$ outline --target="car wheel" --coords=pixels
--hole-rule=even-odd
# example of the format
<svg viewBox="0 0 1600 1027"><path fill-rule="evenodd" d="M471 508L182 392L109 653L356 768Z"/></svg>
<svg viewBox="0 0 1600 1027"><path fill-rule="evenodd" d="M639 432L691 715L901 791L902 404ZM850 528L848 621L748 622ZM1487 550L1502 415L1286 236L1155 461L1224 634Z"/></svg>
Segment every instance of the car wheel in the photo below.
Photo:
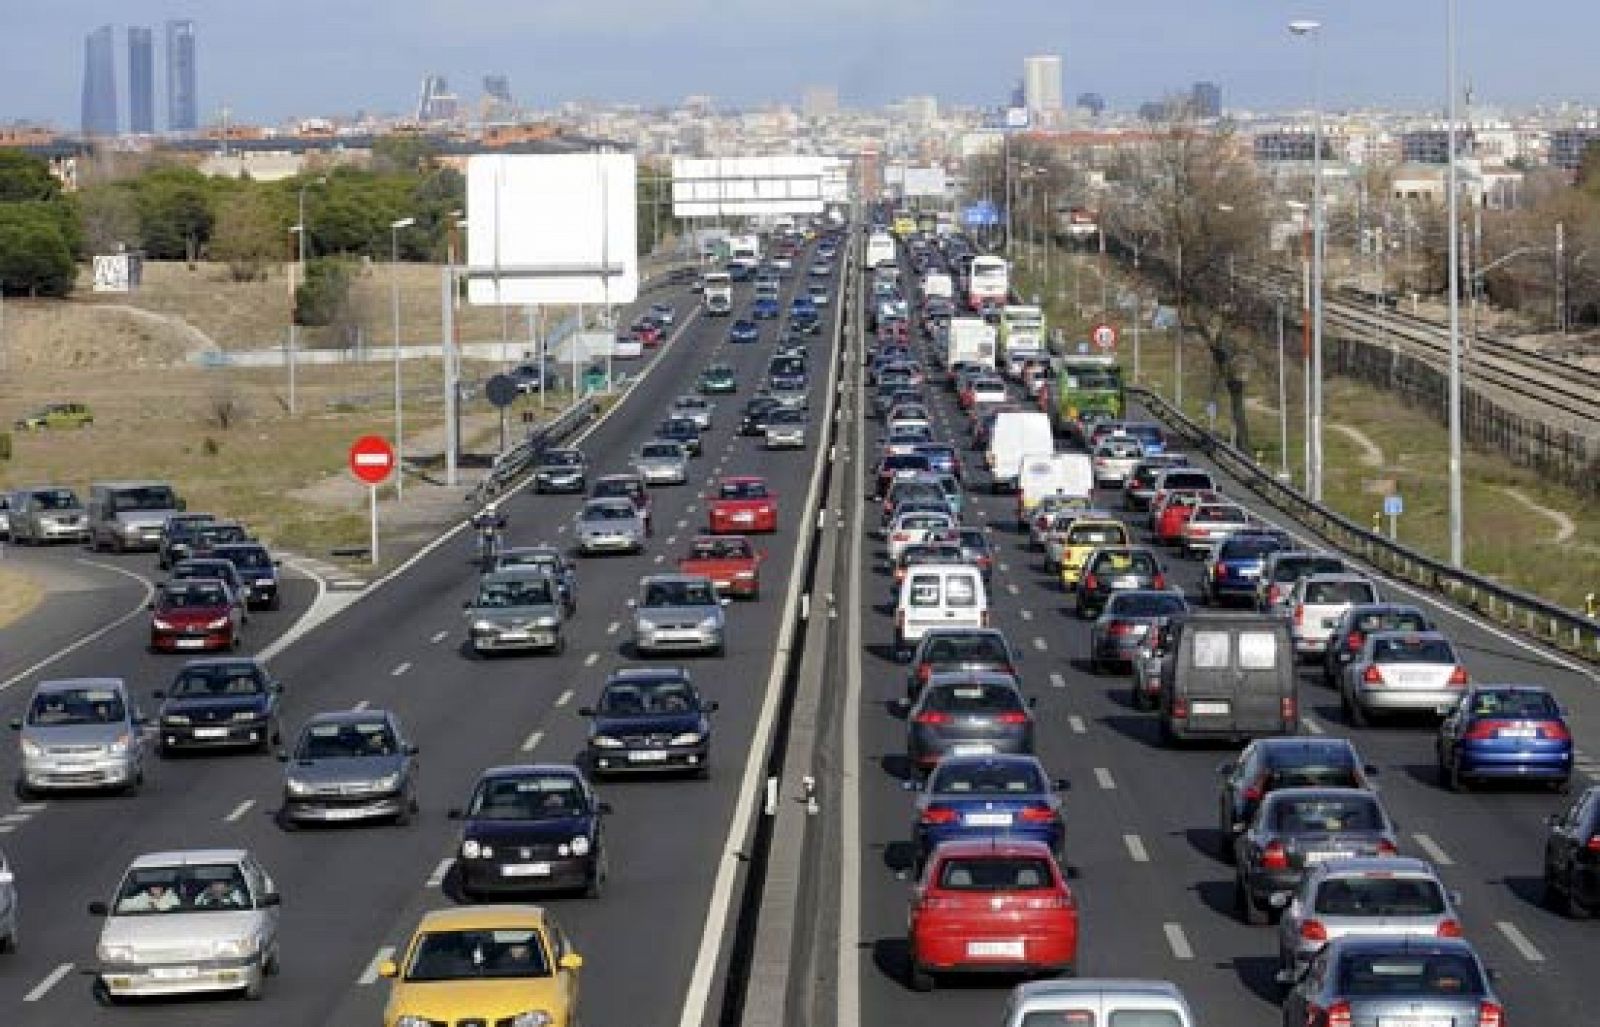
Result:
<svg viewBox="0 0 1600 1027"><path fill-rule="evenodd" d="M13 954L17 952L20 946L19 939L19 932L17 928L13 927L10 933L0 938L0 954Z"/></svg>
<svg viewBox="0 0 1600 1027"><path fill-rule="evenodd" d="M406 827L411 824L416 807L414 800L407 800L402 806L400 812L394 815L392 822L394 827Z"/></svg>
<svg viewBox="0 0 1600 1027"><path fill-rule="evenodd" d="M274 946L271 953L263 966L263 973L268 976L276 976L280 974L281 970L280 956L278 948Z"/></svg>
<svg viewBox="0 0 1600 1027"><path fill-rule="evenodd" d="M1149 710L1149 702L1137 680L1135 680L1130 689L1130 705L1134 710L1143 712Z"/></svg>
<svg viewBox="0 0 1600 1027"><path fill-rule="evenodd" d="M110 1007L118 1004L118 997L113 994L102 977L97 976L92 985L92 994L97 1004L104 1007Z"/></svg>
<svg viewBox="0 0 1600 1027"><path fill-rule="evenodd" d="M242 994L245 999L249 1001L258 1001L263 997L265 970L263 966L262 974L253 979L243 990Z"/></svg>
<svg viewBox="0 0 1600 1027"><path fill-rule="evenodd" d="M1364 709L1345 692L1343 699L1344 712L1349 725L1356 728L1366 728L1370 726L1371 719Z"/></svg>
<svg viewBox="0 0 1600 1027"><path fill-rule="evenodd" d="M603 896L607 874L607 862L603 854L598 858L596 867L585 888L584 897L596 901Z"/></svg>
<svg viewBox="0 0 1600 1027"><path fill-rule="evenodd" d="M1571 789L1570 777L1563 777L1549 782L1548 784L1551 791L1557 794L1564 795L1569 794Z"/></svg>
<svg viewBox="0 0 1600 1027"><path fill-rule="evenodd" d="M293 833L299 829L298 823L283 810L281 808L275 816L274 819L279 829L286 833Z"/></svg>
<svg viewBox="0 0 1600 1027"><path fill-rule="evenodd" d="M1444 772L1444 781L1446 786L1450 791L1459 793L1468 790L1468 781L1462 771L1459 757L1449 763Z"/></svg>
<svg viewBox="0 0 1600 1027"><path fill-rule="evenodd" d="M1235 890L1235 904L1242 922L1250 926L1262 926L1266 924L1268 919L1267 913L1256 906L1251 897L1242 877L1236 877Z"/></svg>
<svg viewBox="0 0 1600 1027"><path fill-rule="evenodd" d="M933 973L913 962L908 970L908 984L912 990L920 992L932 992L936 987L937 983Z"/></svg>

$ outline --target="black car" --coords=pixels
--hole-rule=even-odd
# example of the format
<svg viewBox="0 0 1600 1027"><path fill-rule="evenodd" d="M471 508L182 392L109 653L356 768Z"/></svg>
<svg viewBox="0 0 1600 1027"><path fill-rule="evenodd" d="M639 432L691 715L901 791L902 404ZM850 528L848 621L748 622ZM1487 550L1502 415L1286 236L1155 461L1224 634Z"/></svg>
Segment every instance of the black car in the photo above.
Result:
<svg viewBox="0 0 1600 1027"><path fill-rule="evenodd" d="M259 661L249 658L223 658L190 661L178 672L169 688L152 693L162 701L157 718L157 748L163 757L184 749L240 747L265 751L280 742L280 706L283 687Z"/></svg>
<svg viewBox="0 0 1600 1027"><path fill-rule="evenodd" d="M1252 819L1261 801L1275 790L1294 787L1338 787L1371 790L1370 778L1376 774L1376 768L1363 763L1353 744L1346 739L1326 737L1315 738L1294 736L1257 739L1247 745L1236 760L1225 762L1218 767L1220 782L1218 825L1221 849L1225 858L1232 858L1234 841Z"/></svg>
<svg viewBox="0 0 1600 1027"><path fill-rule="evenodd" d="M192 555L192 544L199 526L214 519L214 515L203 513L180 513L169 518L163 528L158 545L158 566L164 570L169 569L173 564Z"/></svg>
<svg viewBox="0 0 1600 1027"><path fill-rule="evenodd" d="M590 769L596 775L640 771L689 771L699 777L708 777L712 732L709 715L719 704L702 699L685 668L623 668L608 677L595 707L581 707L578 714L591 718L587 747Z"/></svg>
<svg viewBox="0 0 1600 1027"><path fill-rule="evenodd" d="M756 396L747 401L742 412L738 431L741 436L756 436L765 434L768 414L783 405L777 398L770 396Z"/></svg>
<svg viewBox="0 0 1600 1027"><path fill-rule="evenodd" d="M1112 592L1132 590L1165 590L1167 586L1163 567L1156 551L1144 546L1109 546L1094 550L1086 557L1076 589L1076 610L1079 618L1098 618Z"/></svg>
<svg viewBox="0 0 1600 1027"><path fill-rule="evenodd" d="M492 767L481 773L465 810L449 810L448 817L463 822L456 863L459 873L459 890L465 899L474 900L494 894L565 890L581 891L591 898L600 897L607 873L602 821L611 808L600 800L579 768L559 763Z"/></svg>
<svg viewBox="0 0 1600 1027"><path fill-rule="evenodd" d="M1364 789L1314 787L1278 789L1263 798L1247 828L1235 839L1235 904L1242 921L1252 925L1265 923L1273 913L1273 894L1296 891L1309 867L1327 860L1397 855L1395 828L1376 794Z"/></svg>
<svg viewBox="0 0 1600 1027"><path fill-rule="evenodd" d="M217 545L208 555L214 558L227 560L235 566L245 587L247 604L253 607L274 610L278 609L281 603L279 568L281 561L274 559L263 544L256 542L240 542Z"/></svg>
<svg viewBox="0 0 1600 1027"><path fill-rule="evenodd" d="M1347 665L1361 654L1366 638L1373 633L1394 631L1418 633L1435 630L1435 626L1425 612L1413 605L1382 603L1370 604L1362 603L1347 607L1333 629L1324 652L1322 677L1325 687L1339 689Z"/></svg>
<svg viewBox="0 0 1600 1027"><path fill-rule="evenodd" d="M702 454L701 429L696 421L687 417L670 417L660 423L655 432L655 438L680 443L691 456L697 457Z"/></svg>
<svg viewBox="0 0 1600 1027"><path fill-rule="evenodd" d="M1008 675L1017 680L1019 657L1001 630L992 628L937 628L926 631L911 659L907 680L907 698L914 701L924 685L938 674L953 672L988 672Z"/></svg>
<svg viewBox="0 0 1600 1027"><path fill-rule="evenodd" d="M214 520L197 525L194 529L189 552L189 558L208 557L216 556L215 549L222 545L252 541L246 529L238 522Z"/></svg>
<svg viewBox="0 0 1600 1027"><path fill-rule="evenodd" d="M1549 816L1545 843L1543 879L1546 903L1570 918L1581 918L1600 912L1600 785L1588 789L1565 812Z"/></svg>
<svg viewBox="0 0 1600 1027"><path fill-rule="evenodd" d="M534 488L537 493L582 493L587 487L586 475L587 465L586 458L580 450L569 448L550 448L539 454L534 472Z"/></svg>

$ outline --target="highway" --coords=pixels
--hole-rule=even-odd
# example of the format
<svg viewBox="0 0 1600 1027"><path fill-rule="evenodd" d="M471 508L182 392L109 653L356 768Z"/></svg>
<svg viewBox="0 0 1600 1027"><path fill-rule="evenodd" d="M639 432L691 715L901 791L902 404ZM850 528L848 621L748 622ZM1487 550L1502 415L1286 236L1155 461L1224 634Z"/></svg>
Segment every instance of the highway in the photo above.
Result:
<svg viewBox="0 0 1600 1027"><path fill-rule="evenodd" d="M291 730L315 711L362 706L396 710L421 746L420 817L411 825L283 832L272 818L281 796L281 766L266 755L216 755L153 763L146 789L136 798L59 796L26 804L0 803L0 824L17 825L0 839L16 871L23 912L21 952L0 958L0 1021L9 1025L107 1023L280 1025L377 1023L387 995L375 965L406 939L423 911L456 901L450 862L457 834L445 811L463 804L479 771L494 764L573 760L582 749L586 726L575 710L593 700L607 672L630 662L627 603L641 575L671 567L706 520L701 490L716 473L764 474L781 500L780 532L764 540L763 600L732 606L727 657L685 660L706 697L717 700L712 778L602 782L600 793L616 810L607 823L611 878L601 900L557 897L548 902L584 956L582 1015L586 1024L677 1024L730 830L743 771L771 671L784 596L795 567L796 520L818 457L814 450L766 453L755 439L736 438L736 410L762 377L776 324L768 322L757 345L727 346L727 320L702 318L693 293L668 296L678 311L677 327L624 401L581 441L596 474L626 469L628 454L648 438L674 396L691 392L698 370L717 359L736 367L739 396L718 398L718 417L688 486L654 490L656 530L643 556L581 559L578 609L564 656L480 660L466 654L461 606L475 582L470 534L457 533L272 658L273 670L287 684L284 725ZM96 1007L84 971L92 965L99 923L84 911L88 901L105 898L132 857L159 849L248 846L274 876L283 896L283 967L259 1003L203 1001ZM147 701L182 661L145 653L145 620L137 616L49 666L48 677L111 673L126 677ZM511 518L506 544L567 543L579 498L520 494L504 502ZM0 715L18 716L33 677L0 692ZM825 359L813 361L811 403L821 410ZM117 564L153 578L154 557L127 557ZM2 748L0 776L16 776L15 744ZM805 286L806 251L784 292ZM271 637L258 620L250 649ZM748 287L740 287L735 311L748 307ZM270 615L281 626L294 614Z"/></svg>
<svg viewBox="0 0 1600 1027"><path fill-rule="evenodd" d="M1246 928L1232 911L1233 868L1217 856L1217 768L1234 750L1200 747L1175 751L1160 747L1153 715L1133 711L1127 697L1129 677L1091 674L1085 659L1090 630L1015 527L1014 497L993 497L982 487L969 497L975 518L991 527L999 549L992 619L1024 654L1024 692L1038 697L1038 751L1052 777L1067 776L1074 786L1066 794L1070 882L1080 903L1080 976L1146 976L1177 981L1205 1023L1244 1027L1279 1023L1275 928ZM1544 818L1570 801L1540 789L1447 793L1435 779L1431 730L1421 725L1353 730L1342 721L1336 694L1305 676L1301 692L1308 732L1347 735L1380 771L1381 796L1402 831L1402 852L1434 860L1448 886L1461 891L1466 934L1496 971L1511 1023L1559 1025L1592 1023L1600 986L1593 973L1594 925L1565 920L1540 905ZM905 729L891 702L903 693L905 666L889 659L892 624L875 509L857 496L856 543L849 595L859 595L861 622L850 673L857 698L846 717L844 753L856 753L860 789L842 804L860 815L843 829L846 843L841 929L840 1025L997 1024L1011 979L947 979L934 994L916 994L905 984L908 845L912 797L903 790ZM1460 645L1474 680L1536 682L1553 688L1570 711L1582 763L1575 790L1600 781L1600 699L1588 670L1556 662L1514 639L1422 601ZM933 387L936 431L946 439L966 443L966 419L947 390ZM1199 563L1168 554L1169 577L1196 602ZM1236 482L1227 482L1231 495L1280 522ZM870 455L877 432L869 422L857 442ZM981 453L968 451L965 464L981 480ZM1101 505L1120 512L1120 497L1108 493ZM1122 514L1148 542L1142 519ZM1391 584L1387 596L1418 601Z"/></svg>

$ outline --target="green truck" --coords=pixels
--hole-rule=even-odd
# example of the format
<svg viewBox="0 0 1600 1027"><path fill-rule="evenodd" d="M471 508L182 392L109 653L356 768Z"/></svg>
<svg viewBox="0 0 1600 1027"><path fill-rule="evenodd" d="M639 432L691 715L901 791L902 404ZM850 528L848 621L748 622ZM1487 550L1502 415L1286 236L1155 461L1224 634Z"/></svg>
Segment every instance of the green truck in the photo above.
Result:
<svg viewBox="0 0 1600 1027"><path fill-rule="evenodd" d="M1121 419L1125 413L1125 393L1121 369L1114 354L1077 354L1061 358L1056 371L1052 412L1053 424L1057 435L1083 437L1083 422L1107 419Z"/></svg>

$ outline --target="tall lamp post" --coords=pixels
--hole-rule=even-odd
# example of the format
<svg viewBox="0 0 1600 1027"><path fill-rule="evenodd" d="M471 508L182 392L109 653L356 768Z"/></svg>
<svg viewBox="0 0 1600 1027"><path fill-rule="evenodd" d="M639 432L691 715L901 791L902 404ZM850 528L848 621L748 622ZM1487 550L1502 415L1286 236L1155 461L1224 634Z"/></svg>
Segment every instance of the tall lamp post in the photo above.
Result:
<svg viewBox="0 0 1600 1027"><path fill-rule="evenodd" d="M1289 31L1299 37L1311 37L1312 44L1313 142L1312 252L1311 257L1312 297L1312 361L1310 371L1312 382L1310 409L1311 422L1308 491L1312 502L1322 501L1324 488L1322 431L1323 423L1323 300L1324 210L1322 160L1321 59L1321 22L1302 19L1289 23Z"/></svg>
<svg viewBox="0 0 1600 1027"><path fill-rule="evenodd" d="M398 233L415 225L415 217L407 217L391 222L391 296L393 335L394 433L394 444L397 466L395 478L396 499L403 497L403 398L401 345Z"/></svg>
<svg viewBox="0 0 1600 1027"><path fill-rule="evenodd" d="M290 287L291 313L289 343L287 357L289 415L294 416L297 412L296 368L298 343L297 299L295 278L291 275ZM297 205L298 221L290 229L291 233L297 236L297 262L299 275L303 280L305 273L307 228L305 210L306 191L313 185L325 185L328 178L321 176L302 184L298 191Z"/></svg>
<svg viewBox="0 0 1600 1027"><path fill-rule="evenodd" d="M1464 558L1463 519L1460 302L1459 289L1460 263L1460 227L1458 221L1457 87L1456 42L1457 0L1446 0L1447 92L1447 179L1449 234L1448 248L1449 330L1449 455L1448 459L1450 559L1452 567L1461 568Z"/></svg>

